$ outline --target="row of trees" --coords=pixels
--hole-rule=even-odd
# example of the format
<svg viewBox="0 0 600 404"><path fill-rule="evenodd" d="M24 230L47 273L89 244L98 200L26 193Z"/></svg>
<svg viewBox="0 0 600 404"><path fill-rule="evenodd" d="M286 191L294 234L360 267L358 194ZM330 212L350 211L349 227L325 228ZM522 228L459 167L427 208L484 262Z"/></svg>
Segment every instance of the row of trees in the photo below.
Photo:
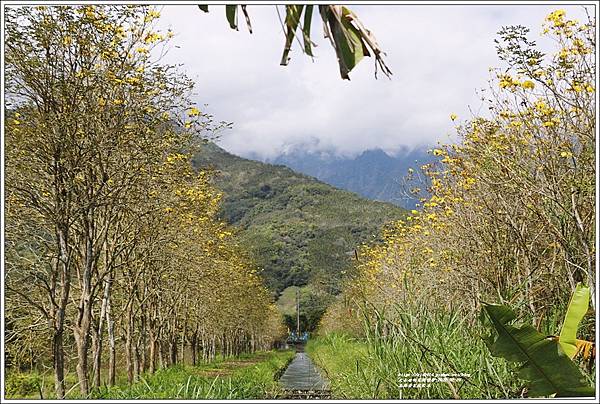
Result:
<svg viewBox="0 0 600 404"><path fill-rule="evenodd" d="M430 198L423 200L423 208L384 230L384 244L364 247L358 258L358 275L348 283L341 298L328 312L322 322L323 330L345 328L360 332L360 311L366 302L378 308L398 304L405 310L413 305L463 310L474 322L482 301L508 303L530 318L537 328L563 311L577 283L582 282L592 288L592 302L595 302L595 189L596 185L595 142L596 125L595 116L595 20L580 23L566 18L564 10L557 10L547 17L544 33L554 40L558 48L553 55L543 55L527 37L528 30L522 26L503 28L497 50L506 67L496 72L490 89L481 93L490 109L486 117L473 117L458 128L459 142L431 150L441 161L421 168L431 181Z"/></svg>
<svg viewBox="0 0 600 404"><path fill-rule="evenodd" d="M28 359L31 365L52 358L57 398L65 397L66 348L74 345L80 394L87 397L92 386L100 386L103 354L108 353L108 384L115 384L117 363L123 357L129 382L138 374L185 360L212 359L218 352L227 355L268 348L281 333L281 320L250 261L239 251L232 231L216 218L220 195L211 184L211 172L192 170L191 156L201 137L212 136L220 127L190 103L192 83L174 67L159 62L171 33L155 31L156 9L144 6L31 6L7 8L5 48L7 104L5 111L6 155L5 248L6 348L13 367Z"/></svg>

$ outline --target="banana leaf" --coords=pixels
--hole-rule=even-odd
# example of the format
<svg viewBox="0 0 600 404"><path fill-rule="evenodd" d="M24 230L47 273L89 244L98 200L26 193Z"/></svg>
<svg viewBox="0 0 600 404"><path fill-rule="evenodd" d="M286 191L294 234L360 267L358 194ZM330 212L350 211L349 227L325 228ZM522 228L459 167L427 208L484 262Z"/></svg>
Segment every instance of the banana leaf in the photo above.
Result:
<svg viewBox="0 0 600 404"><path fill-rule="evenodd" d="M310 56L314 56L312 52L312 42L310 38L311 23L312 21L313 5L307 5L305 9L303 26L302 26L304 42L304 52Z"/></svg>
<svg viewBox="0 0 600 404"><path fill-rule="evenodd" d="M288 64L289 60L289 54L295 35L296 30L299 24L302 11L304 7L303 5L287 5L286 8L285 26L286 30L286 36L285 45L282 57L280 64L284 66Z"/></svg>
<svg viewBox="0 0 600 404"><path fill-rule="evenodd" d="M585 378L577 366L563 351L557 341L547 338L528 324L517 326L510 324L516 319L516 315L509 307L501 305L484 304L484 309L496 332L495 335L491 335L486 341L493 356L501 357L511 362L521 363L518 376L528 382L528 394L532 397L548 396L554 394L558 397L595 396L595 389L586 383Z"/></svg>
<svg viewBox="0 0 600 404"><path fill-rule="evenodd" d="M324 23L324 27L332 45L336 51L341 77L349 80L348 74L362 59L366 55L370 55L361 38L360 33L350 22L350 10L342 6L319 6L320 12Z"/></svg>
<svg viewBox="0 0 600 404"><path fill-rule="evenodd" d="M588 309L590 297L590 289L580 283L578 283L570 301L558 341L565 353L572 359L578 351L577 342L577 331L580 323Z"/></svg>
<svg viewBox="0 0 600 404"><path fill-rule="evenodd" d="M575 358L580 357L584 360L589 360L593 361L595 358L595 343L591 341L576 339L575 342L576 350L575 355L571 359ZM552 339L559 342L559 337L550 335L546 338Z"/></svg>
<svg viewBox="0 0 600 404"><path fill-rule="evenodd" d="M362 23L356 14L346 7L338 5L319 5L319 12L323 21L323 27L325 35L329 40L337 55L341 78L349 80L349 73L364 57L373 55L375 59L375 78L379 68L389 79L392 73L386 64L383 57L385 54L376 41L373 35ZM304 42L302 51L309 56L313 57L313 49L316 45L311 39L311 24L314 5L286 5L286 16L284 25L285 33L285 45L280 64L287 65L289 61L289 53L304 11L303 25L301 26ZM226 5L226 17L232 29L238 30L238 12L237 5ZM248 29L252 33L251 22L245 5L241 5L241 10L244 15ZM208 12L208 5L198 5L203 12Z"/></svg>
<svg viewBox="0 0 600 404"><path fill-rule="evenodd" d="M238 29L237 22L237 5L226 5L226 17L229 23L230 27L231 28L236 30Z"/></svg>

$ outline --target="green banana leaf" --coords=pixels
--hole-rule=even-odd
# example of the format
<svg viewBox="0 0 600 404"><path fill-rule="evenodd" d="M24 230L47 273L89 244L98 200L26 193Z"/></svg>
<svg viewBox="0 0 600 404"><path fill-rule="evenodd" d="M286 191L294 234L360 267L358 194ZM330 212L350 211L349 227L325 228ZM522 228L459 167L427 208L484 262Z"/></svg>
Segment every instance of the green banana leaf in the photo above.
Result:
<svg viewBox="0 0 600 404"><path fill-rule="evenodd" d="M289 60L288 56L295 36L295 33L300 21L300 17L304 7L303 5L287 5L286 8L285 26L286 30L286 38L285 45L282 57L280 64L284 66L288 64Z"/></svg>
<svg viewBox="0 0 600 404"><path fill-rule="evenodd" d="M305 11L304 16L304 20L302 28L303 30L304 46L304 50L306 54L310 56L314 56L312 52L312 42L310 38L311 22L312 21L313 5L307 5Z"/></svg>
<svg viewBox="0 0 600 404"><path fill-rule="evenodd" d="M575 355L577 351L576 340L578 327L588 309L590 297L590 289L580 283L578 283L570 301L558 341L565 353L572 359Z"/></svg>
<svg viewBox="0 0 600 404"><path fill-rule="evenodd" d="M348 73L360 62L364 56L369 54L364 45L359 31L351 23L350 19L351 17L350 10L342 6L325 6L321 5L319 8L324 24L328 29L327 35L336 52L341 75L343 79L349 79Z"/></svg>
<svg viewBox="0 0 600 404"><path fill-rule="evenodd" d="M548 396L554 394L558 397L595 396L595 389L587 384L584 377L575 363L567 357L556 341L547 338L529 325L514 326L510 324L516 319L516 315L509 307L501 305L484 304L484 309L496 332L486 342L493 356L500 357L512 362L520 363L519 377L528 381L528 393L530 397Z"/></svg>
<svg viewBox="0 0 600 404"><path fill-rule="evenodd" d="M226 17L228 21L231 28L237 30L237 5L226 5Z"/></svg>
<svg viewBox="0 0 600 404"><path fill-rule="evenodd" d="M329 40L336 53L340 72L342 78L349 80L349 72L366 56L371 56L371 52L375 58L375 77L377 78L378 67L390 79L392 72L385 63L383 58L385 54L370 31L364 27L356 14L346 7L338 5L319 5L319 12L324 24L325 35ZM301 26L304 42L302 51L313 58L313 49L316 45L311 39L311 25L314 5L295 5L285 5L286 13L284 28L286 37L284 50L280 64L287 65L289 61L289 53L304 11L303 25ZM237 5L226 5L226 16L231 28L238 31L238 12ZM248 29L252 33L251 21L245 5L241 5L241 10L244 15ZM208 5L198 5L203 12L208 12Z"/></svg>

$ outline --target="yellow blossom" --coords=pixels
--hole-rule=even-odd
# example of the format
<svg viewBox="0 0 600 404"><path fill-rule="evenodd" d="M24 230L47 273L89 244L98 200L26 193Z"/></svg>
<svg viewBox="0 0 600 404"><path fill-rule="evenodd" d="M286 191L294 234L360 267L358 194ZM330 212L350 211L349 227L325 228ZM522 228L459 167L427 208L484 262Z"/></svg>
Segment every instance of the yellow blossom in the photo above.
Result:
<svg viewBox="0 0 600 404"><path fill-rule="evenodd" d="M164 39L164 37L162 34L156 33L150 33L144 38L144 42L147 44L151 44L155 42L157 42Z"/></svg>
<svg viewBox="0 0 600 404"><path fill-rule="evenodd" d="M546 20L552 22L555 27L560 27L564 26L564 21L563 19L566 14L565 10L559 9L549 14L546 18Z"/></svg>
<svg viewBox="0 0 600 404"><path fill-rule="evenodd" d="M160 12L154 10L150 10L146 15L144 18L144 22L149 22L155 19L160 17Z"/></svg>
<svg viewBox="0 0 600 404"><path fill-rule="evenodd" d="M558 56L559 58L564 60L567 59L567 58L569 54L570 53L568 49L564 48L558 53Z"/></svg>
<svg viewBox="0 0 600 404"><path fill-rule="evenodd" d="M527 63L528 63L529 66L534 66L538 63L537 59L533 58L530 58Z"/></svg>
<svg viewBox="0 0 600 404"><path fill-rule="evenodd" d="M533 89L535 86L533 82L529 80L525 80L521 85L523 88L528 89Z"/></svg>
<svg viewBox="0 0 600 404"><path fill-rule="evenodd" d="M518 85L521 84L509 75L502 75L504 76L500 76L500 80L499 84L500 88L509 88L509 89L513 88Z"/></svg>

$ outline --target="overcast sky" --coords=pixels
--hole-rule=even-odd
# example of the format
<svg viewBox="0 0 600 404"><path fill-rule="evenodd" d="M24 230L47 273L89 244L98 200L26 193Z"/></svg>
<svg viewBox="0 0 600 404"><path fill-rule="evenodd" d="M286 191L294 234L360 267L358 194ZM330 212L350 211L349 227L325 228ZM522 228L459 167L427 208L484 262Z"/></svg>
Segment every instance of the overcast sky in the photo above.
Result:
<svg viewBox="0 0 600 404"><path fill-rule="evenodd" d="M533 39L540 39L541 26L547 13L559 8L565 9L568 17L585 18L582 7L551 6L547 5L393 5L351 6L387 53L387 63L394 74L391 81L384 77L374 78L374 59L366 58L350 73L351 81L341 80L334 51L323 37L322 25L315 9L312 27L314 41L318 44L314 61L300 52L298 43L294 43L289 66L279 66L284 40L275 6L248 5L254 33L249 34L241 17L239 31L230 30L223 5L210 6L208 15L191 5L163 6L160 24L164 29L171 27L176 35L166 61L183 64L182 68L196 83L196 99L200 105L208 104L205 110L217 119L234 122L233 129L222 133L221 146L237 155L271 158L295 148L350 156L375 147L392 153L403 147L413 147L449 141L454 125L448 115L455 113L463 120L482 107L475 90L487 86L490 67L500 66L493 41L501 26L521 24L530 27ZM286 13L280 5L282 16Z"/></svg>

